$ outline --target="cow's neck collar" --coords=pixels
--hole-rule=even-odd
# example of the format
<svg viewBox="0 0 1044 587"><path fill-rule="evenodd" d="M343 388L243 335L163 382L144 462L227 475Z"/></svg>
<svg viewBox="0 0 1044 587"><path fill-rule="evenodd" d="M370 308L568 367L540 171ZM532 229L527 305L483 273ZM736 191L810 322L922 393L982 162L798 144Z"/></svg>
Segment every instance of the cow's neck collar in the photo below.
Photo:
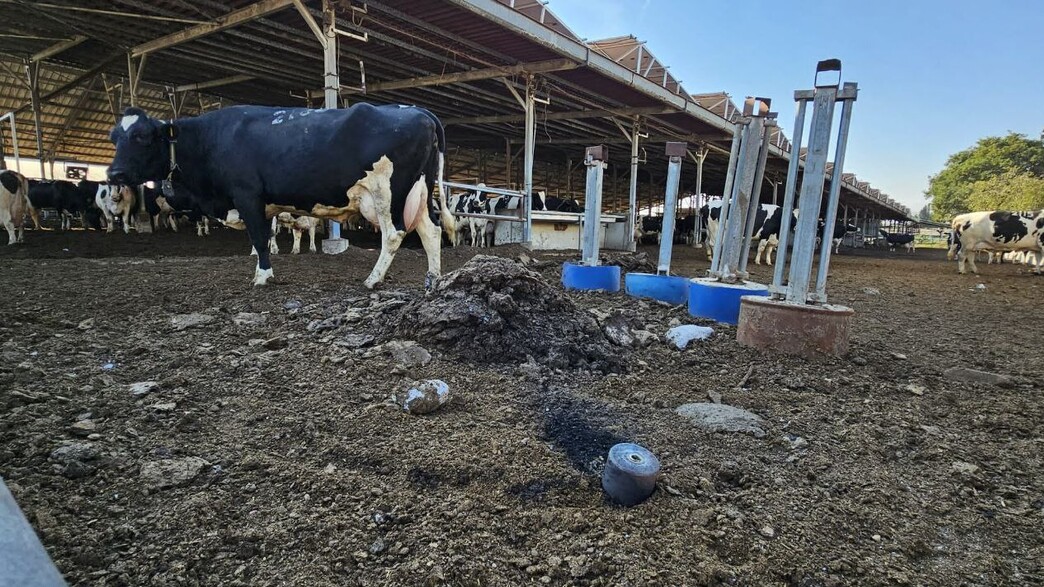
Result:
<svg viewBox="0 0 1044 587"><path fill-rule="evenodd" d="M176 156L176 145L177 141L176 136L168 137L169 153L170 158L169 165L169 171L167 177L161 184L161 189L164 195L168 197L173 197L173 190L172 183L174 179L175 172L179 169ZM173 119L168 124L173 125Z"/></svg>

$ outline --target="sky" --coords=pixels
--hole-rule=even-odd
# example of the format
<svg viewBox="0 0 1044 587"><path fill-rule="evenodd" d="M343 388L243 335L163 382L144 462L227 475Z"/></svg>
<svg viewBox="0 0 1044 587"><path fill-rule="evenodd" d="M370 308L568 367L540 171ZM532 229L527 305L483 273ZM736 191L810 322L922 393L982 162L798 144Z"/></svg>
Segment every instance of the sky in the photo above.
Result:
<svg viewBox="0 0 1044 587"><path fill-rule="evenodd" d="M791 137L796 110L792 91L812 88L816 62L830 57L843 60L842 80L859 82L859 96L853 110L845 168L915 211L922 207L929 177L942 169L949 155L972 146L979 138L1016 132L1040 139L1044 126L1044 0L751 0L741 3L698 0L551 0L548 7L581 38L592 40L632 33L650 49L690 93L727 91L738 105L749 94L770 97L786 136Z"/></svg>

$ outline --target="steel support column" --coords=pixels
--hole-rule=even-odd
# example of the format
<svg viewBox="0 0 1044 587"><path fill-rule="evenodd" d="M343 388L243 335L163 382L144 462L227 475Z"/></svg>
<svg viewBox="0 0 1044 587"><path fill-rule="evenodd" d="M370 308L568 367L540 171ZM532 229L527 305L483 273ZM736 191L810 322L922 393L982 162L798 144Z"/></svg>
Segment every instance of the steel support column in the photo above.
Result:
<svg viewBox="0 0 1044 587"><path fill-rule="evenodd" d="M631 144L628 211L629 235L630 250L633 252L636 248L636 244L634 235L638 219L637 184L638 179L639 145L640 118L636 116L633 120L630 139Z"/></svg>
<svg viewBox="0 0 1044 587"><path fill-rule="evenodd" d="M657 275L669 275L671 261L673 249L673 240L676 217L679 187L681 177L682 159L687 149L686 143L680 142L672 142L666 144L666 150L669 160L666 183L664 210L661 232L661 240L658 260Z"/></svg>
<svg viewBox="0 0 1044 587"><path fill-rule="evenodd" d="M599 233L601 217L601 212L603 177L604 171L607 165L605 161L608 157L606 147L588 147L585 157L585 164L587 168L585 199L585 211L583 231L581 263L589 267L599 266Z"/></svg>
<svg viewBox="0 0 1044 587"><path fill-rule="evenodd" d="M47 178L45 169L44 160L45 155L43 145L41 123L41 102L39 90L39 75L40 61L26 60L26 74L30 90L31 106L34 118L35 128L35 134L37 146L37 157L40 162L41 177L45 179Z"/></svg>
<svg viewBox="0 0 1044 587"><path fill-rule="evenodd" d="M526 194L523 205L524 217L522 241L525 246L529 246L532 241L532 208L533 186L533 169L535 149L535 79L529 75L526 84L526 90L524 102L525 114L524 174L524 186L522 191ZM600 199L601 183L601 172L599 172L598 185Z"/></svg>

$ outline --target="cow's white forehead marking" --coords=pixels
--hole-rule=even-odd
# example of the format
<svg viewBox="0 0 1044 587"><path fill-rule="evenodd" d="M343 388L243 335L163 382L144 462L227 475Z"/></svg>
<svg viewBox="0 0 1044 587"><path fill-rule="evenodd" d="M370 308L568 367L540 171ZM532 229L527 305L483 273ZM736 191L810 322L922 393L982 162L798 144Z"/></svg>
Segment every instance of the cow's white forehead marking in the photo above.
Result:
<svg viewBox="0 0 1044 587"><path fill-rule="evenodd" d="M139 120L139 115L129 115L123 117L121 121L121 129L128 132L129 128Z"/></svg>

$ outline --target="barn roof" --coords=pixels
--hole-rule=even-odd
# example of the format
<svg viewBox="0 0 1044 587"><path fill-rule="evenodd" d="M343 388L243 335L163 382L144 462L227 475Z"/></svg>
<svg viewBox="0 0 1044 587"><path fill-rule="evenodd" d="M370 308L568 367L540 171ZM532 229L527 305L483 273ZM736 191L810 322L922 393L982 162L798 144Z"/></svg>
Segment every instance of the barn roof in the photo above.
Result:
<svg viewBox="0 0 1044 587"><path fill-rule="evenodd" d="M666 168L663 142L680 139L711 150L704 179L709 185L723 184L732 124L700 95L691 96L644 43L629 35L585 43L540 0L333 0L337 16L341 93L346 102L409 103L426 106L445 121L450 145L501 151L522 140L523 115L514 94L524 92L527 74L537 74L537 94L544 99L538 110L537 159L559 162L578 157L583 146L600 143L623 145L610 148L610 157L623 166L630 159L623 128L638 114L643 117L643 152L650 168ZM37 157L26 64L38 64L43 153L44 157L107 164L113 152L107 136L117 114L130 102L131 84L137 86L137 104L161 117L185 116L234 103L301 106L321 105L322 49L302 13L323 22L319 0L53 0L32 3L3 0L0 28L0 112L15 111L22 156ZM872 198L854 184L845 183L847 197L878 204L889 214L909 213ZM773 156L787 159L789 144L781 134L773 139Z"/></svg>

